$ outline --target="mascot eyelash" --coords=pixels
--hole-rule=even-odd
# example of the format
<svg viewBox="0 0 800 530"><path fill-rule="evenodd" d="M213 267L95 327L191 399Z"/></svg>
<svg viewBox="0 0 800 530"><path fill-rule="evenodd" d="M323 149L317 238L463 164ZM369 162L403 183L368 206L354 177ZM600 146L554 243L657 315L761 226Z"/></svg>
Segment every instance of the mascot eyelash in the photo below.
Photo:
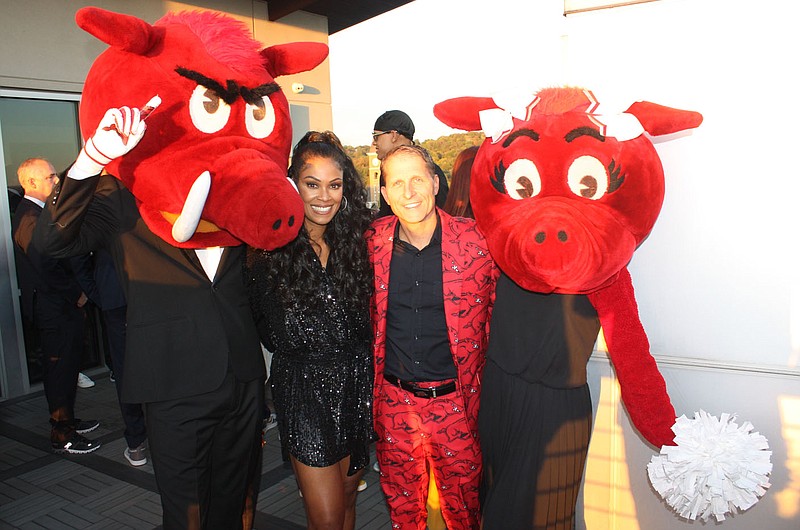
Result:
<svg viewBox="0 0 800 530"><path fill-rule="evenodd" d="M610 194L618 190L625 180L625 175L621 175L621 168L613 158L607 166L608 182L608 186L607 193ZM508 191L505 182L506 167L502 159L494 169L493 174L490 178L490 182L496 191L502 194L508 195ZM530 182L526 177L526 182L519 182L527 192L527 198L533 197L528 187L531 186Z"/></svg>

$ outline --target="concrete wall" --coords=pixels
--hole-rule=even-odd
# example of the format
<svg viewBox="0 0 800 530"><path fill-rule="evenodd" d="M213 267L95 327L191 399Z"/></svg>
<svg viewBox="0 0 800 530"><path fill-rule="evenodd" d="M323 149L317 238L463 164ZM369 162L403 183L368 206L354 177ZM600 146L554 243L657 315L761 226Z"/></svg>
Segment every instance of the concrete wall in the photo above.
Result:
<svg viewBox="0 0 800 530"><path fill-rule="evenodd" d="M82 7L89 5L136 16L152 24L166 12L188 9L210 9L227 13L247 23L251 28L256 39L267 45L296 41L312 41L328 43L327 21L325 17L302 12L295 13L275 22L268 21L268 2L261 0L201 0L190 2L175 2L155 0L96 0L91 2L74 0L0 0L1 9L0 26L0 88L32 89L80 93L88 70L94 60L107 46L76 26L74 19L76 11ZM278 78L291 105L306 107L308 111L308 123L297 124L301 136L307 129L332 129L329 65L327 60L312 71ZM294 94L289 88L298 81L308 87L300 94Z"/></svg>

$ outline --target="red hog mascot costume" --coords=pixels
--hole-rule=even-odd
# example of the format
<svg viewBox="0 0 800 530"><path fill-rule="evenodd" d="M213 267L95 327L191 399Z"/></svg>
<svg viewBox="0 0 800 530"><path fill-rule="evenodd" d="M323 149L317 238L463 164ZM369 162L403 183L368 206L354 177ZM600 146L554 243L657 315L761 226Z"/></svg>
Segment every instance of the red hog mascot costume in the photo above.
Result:
<svg viewBox="0 0 800 530"><path fill-rule="evenodd" d="M288 102L274 78L312 69L328 56L325 43L294 43L265 47L251 36L245 24L218 13L197 11L168 14L152 25L137 18L90 7L77 11L78 26L110 46L96 59L86 79L79 113L85 146L48 205L39 243L55 255L80 254L102 246L110 250L127 295L127 347L122 386L122 401L145 403L149 444L163 507L164 528L249 528L260 471L260 429L263 411L264 363L242 276L245 244L271 250L295 238L303 221L303 203L286 175L292 133Z"/></svg>
<svg viewBox="0 0 800 530"><path fill-rule="evenodd" d="M487 137L476 156L471 177L471 199L476 220L502 273L498 283L482 390L479 428L484 458L484 472L481 492L484 530L572 529L592 425L592 408L585 369L601 325L624 402L634 426L648 442L663 450L649 466L653 485L684 518L720 516L729 509L750 507L764 491L770 467L765 439L756 433L747 435L752 426L732 430L727 415L715 425L744 448L739 455L727 454L718 469L699 471L707 463L697 431L709 431L714 418L701 412L695 423L682 417L678 422L640 321L627 263L654 226L664 198L664 174L658 155L647 135L664 135L700 126L701 114L638 101L623 112L606 113L590 91L579 88L547 88L535 94L507 94L493 98L463 97L436 104L433 112L445 125L464 130L483 130ZM754 470L741 471L742 459L753 463Z"/></svg>

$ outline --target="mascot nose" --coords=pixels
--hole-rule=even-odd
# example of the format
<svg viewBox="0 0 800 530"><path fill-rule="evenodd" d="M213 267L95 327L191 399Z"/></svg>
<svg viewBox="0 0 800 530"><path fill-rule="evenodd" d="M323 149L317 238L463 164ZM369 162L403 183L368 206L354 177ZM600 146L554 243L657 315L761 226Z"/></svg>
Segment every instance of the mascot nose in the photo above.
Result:
<svg viewBox="0 0 800 530"><path fill-rule="evenodd" d="M272 225L272 229L277 232L281 227L283 223L283 221L281 218L277 218ZM287 223L288 227L293 227L295 222L295 216L291 214L288 218Z"/></svg>
<svg viewBox="0 0 800 530"><path fill-rule="evenodd" d="M545 242L547 235L545 231L540 231L535 234L534 239L537 243L541 244ZM567 232L563 230L558 230L556 235L558 240L563 243L567 242L568 238Z"/></svg>

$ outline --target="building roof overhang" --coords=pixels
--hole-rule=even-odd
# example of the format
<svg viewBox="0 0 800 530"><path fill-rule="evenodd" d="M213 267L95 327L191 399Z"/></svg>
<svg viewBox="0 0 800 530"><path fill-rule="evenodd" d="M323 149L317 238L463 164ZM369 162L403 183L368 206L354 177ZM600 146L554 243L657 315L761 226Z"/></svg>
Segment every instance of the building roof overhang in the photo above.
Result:
<svg viewBox="0 0 800 530"><path fill-rule="evenodd" d="M268 7L269 21L276 21L296 11L300 10L320 15L326 16L328 20L328 33L332 34L411 2L412 0L268 0Z"/></svg>

